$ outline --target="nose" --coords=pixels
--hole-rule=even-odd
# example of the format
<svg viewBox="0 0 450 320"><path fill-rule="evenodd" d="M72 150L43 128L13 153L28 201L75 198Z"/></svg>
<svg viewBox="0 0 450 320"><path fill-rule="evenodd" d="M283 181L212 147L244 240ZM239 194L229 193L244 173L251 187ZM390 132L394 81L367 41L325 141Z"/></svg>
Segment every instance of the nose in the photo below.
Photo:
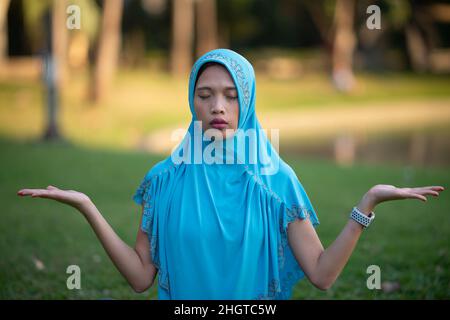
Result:
<svg viewBox="0 0 450 320"><path fill-rule="evenodd" d="M211 113L214 114L224 114L225 111L224 102L219 96L213 103L211 109Z"/></svg>

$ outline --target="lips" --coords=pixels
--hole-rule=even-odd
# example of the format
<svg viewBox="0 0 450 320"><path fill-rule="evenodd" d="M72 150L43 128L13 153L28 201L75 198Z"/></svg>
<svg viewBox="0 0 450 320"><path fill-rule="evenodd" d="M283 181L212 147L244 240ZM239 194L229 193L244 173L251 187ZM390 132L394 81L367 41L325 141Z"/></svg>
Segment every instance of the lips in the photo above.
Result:
<svg viewBox="0 0 450 320"><path fill-rule="evenodd" d="M223 119L219 118L217 118L213 119L210 123L211 125L216 124L228 124L228 122Z"/></svg>
<svg viewBox="0 0 450 320"><path fill-rule="evenodd" d="M214 118L210 123L211 127L218 129L225 129L227 127L228 123L228 122L223 119L219 118Z"/></svg>

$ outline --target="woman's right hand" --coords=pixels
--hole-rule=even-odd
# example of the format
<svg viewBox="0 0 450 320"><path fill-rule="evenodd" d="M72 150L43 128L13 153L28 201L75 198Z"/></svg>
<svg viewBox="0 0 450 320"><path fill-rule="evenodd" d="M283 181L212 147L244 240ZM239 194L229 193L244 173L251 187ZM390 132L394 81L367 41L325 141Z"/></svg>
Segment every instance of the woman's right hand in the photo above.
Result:
<svg viewBox="0 0 450 320"><path fill-rule="evenodd" d="M89 197L83 193L72 190L62 190L56 187L50 185L45 189L21 189L16 193L20 196L27 196L45 198L52 199L62 203L67 204L81 211L85 206L92 202Z"/></svg>

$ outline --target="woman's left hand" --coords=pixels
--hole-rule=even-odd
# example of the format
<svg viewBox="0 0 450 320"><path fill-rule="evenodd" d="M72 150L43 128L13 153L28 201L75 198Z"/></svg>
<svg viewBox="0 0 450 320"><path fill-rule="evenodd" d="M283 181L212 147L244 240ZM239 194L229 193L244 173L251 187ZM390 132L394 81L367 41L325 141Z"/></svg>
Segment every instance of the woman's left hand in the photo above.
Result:
<svg viewBox="0 0 450 320"><path fill-rule="evenodd" d="M382 202L391 200L414 199L418 199L425 202L427 201L426 195L431 195L436 197L439 196L439 192L443 191L445 187L439 186L416 187L414 188L398 188L392 185L379 184L372 187L363 197L357 206L361 211L367 214L373 211L376 206L377 205Z"/></svg>
<svg viewBox="0 0 450 320"><path fill-rule="evenodd" d="M378 184L371 188L368 193L369 193L371 198L375 205L385 201L393 200L412 199L418 199L426 202L427 200L426 196L439 196L439 192L443 191L445 187L439 186L416 187L412 188L407 187L405 188L398 188L392 185Z"/></svg>

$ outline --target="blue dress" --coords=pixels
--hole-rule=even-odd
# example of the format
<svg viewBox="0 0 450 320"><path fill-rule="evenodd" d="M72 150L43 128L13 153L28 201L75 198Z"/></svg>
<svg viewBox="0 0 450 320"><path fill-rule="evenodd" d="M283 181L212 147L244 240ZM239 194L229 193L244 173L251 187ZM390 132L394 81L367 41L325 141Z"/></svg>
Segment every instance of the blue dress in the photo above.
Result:
<svg viewBox="0 0 450 320"><path fill-rule="evenodd" d="M266 147L270 155L259 155L256 163L248 160L249 147L238 148L243 142L235 136L225 141L224 146L212 141L201 141L196 146L193 138L195 131L193 105L194 84L199 69L205 62L216 62L225 66L232 76L238 91L240 113L238 129L262 129L255 115L255 80L253 68L247 60L235 52L225 49L216 49L202 56L194 65L191 73L189 89L189 101L193 118L184 139L170 157L158 163L146 174L133 198L136 203L144 206L141 229L150 237L152 263L158 268L158 299L290 299L292 288L304 275L289 246L287 238L287 225L296 219L310 219L314 226L319 224L315 211L303 187L291 167L282 160L265 135L257 135L252 142L254 147ZM236 160L234 164L217 161L213 163L196 163L192 150L204 151L214 143L216 160L222 160L231 154ZM182 161L173 155L183 154ZM229 143L235 143L230 152Z"/></svg>

